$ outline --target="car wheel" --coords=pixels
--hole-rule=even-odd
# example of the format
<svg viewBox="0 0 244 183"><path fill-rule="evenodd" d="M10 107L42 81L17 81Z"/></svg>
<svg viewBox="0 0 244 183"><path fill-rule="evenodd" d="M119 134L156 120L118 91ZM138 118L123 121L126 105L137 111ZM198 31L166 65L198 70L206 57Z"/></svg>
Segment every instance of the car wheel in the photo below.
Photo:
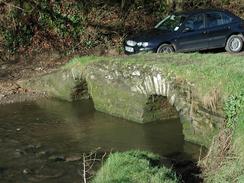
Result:
<svg viewBox="0 0 244 183"><path fill-rule="evenodd" d="M243 41L241 36L237 35L233 35L229 37L226 43L225 49L227 49L225 50L231 53L237 53L241 51L243 47Z"/></svg>
<svg viewBox="0 0 244 183"><path fill-rule="evenodd" d="M174 52L174 48L169 44L163 44L159 46L157 50L157 53L170 53Z"/></svg>

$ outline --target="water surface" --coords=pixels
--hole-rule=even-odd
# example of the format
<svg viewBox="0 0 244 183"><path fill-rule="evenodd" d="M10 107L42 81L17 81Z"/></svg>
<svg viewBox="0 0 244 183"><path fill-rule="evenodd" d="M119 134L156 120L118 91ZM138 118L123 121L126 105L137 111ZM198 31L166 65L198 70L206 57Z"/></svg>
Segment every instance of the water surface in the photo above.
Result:
<svg viewBox="0 0 244 183"><path fill-rule="evenodd" d="M91 101L76 102L72 103L51 99L32 102L27 102L16 104L0 105L0 182L82 182L81 169L82 160L72 161L68 161L68 159L79 159L83 153L88 153L98 148L101 151L107 152L116 151L124 151L133 149L148 150L166 157L178 156L188 159L197 159L199 155L199 147L190 143L184 141L184 137L182 131L182 126L179 119L175 119L150 123L143 125L118 118L95 111Z"/></svg>

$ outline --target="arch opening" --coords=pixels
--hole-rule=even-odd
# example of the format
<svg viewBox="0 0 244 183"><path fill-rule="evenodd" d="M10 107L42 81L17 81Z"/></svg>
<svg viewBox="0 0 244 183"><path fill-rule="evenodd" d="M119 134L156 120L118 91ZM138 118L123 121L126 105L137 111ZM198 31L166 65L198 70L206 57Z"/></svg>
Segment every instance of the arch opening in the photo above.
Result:
<svg viewBox="0 0 244 183"><path fill-rule="evenodd" d="M91 98L90 97L88 90L88 86L86 80L84 79L80 79L78 83L74 86L71 93L71 97L72 101L87 99Z"/></svg>
<svg viewBox="0 0 244 183"><path fill-rule="evenodd" d="M180 118L179 114L174 106L171 104L170 103L167 97L165 96L154 94L148 97L144 110L143 118L145 122L150 122L159 120L172 119Z"/></svg>

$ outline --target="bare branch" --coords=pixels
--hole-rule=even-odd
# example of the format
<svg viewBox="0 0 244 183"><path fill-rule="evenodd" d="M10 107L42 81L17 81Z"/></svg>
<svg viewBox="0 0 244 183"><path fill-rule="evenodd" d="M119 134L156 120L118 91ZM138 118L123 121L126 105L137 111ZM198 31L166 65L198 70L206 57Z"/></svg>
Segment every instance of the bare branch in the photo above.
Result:
<svg viewBox="0 0 244 183"><path fill-rule="evenodd" d="M11 3L9 3L3 0L0 0L0 3L2 3L10 7L12 7L18 9L22 11L24 11L24 9Z"/></svg>
<svg viewBox="0 0 244 183"><path fill-rule="evenodd" d="M96 151L98 150L98 149L95 151L93 151L88 154L85 154L85 153L81 156L83 157L82 168L81 173L83 177L83 182L85 183L89 182L87 181L93 178L92 170L97 162L103 162L103 161L107 154L105 153L103 154L101 158L100 159L100 155L99 154L99 158Z"/></svg>

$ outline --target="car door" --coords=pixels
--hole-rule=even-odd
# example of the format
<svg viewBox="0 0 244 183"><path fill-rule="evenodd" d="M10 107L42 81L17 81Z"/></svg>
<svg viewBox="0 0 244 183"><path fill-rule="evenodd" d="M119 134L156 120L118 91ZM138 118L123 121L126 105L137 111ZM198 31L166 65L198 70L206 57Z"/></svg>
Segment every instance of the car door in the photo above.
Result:
<svg viewBox="0 0 244 183"><path fill-rule="evenodd" d="M231 31L231 27L230 24L232 20L232 18L225 14L221 12L208 12L210 13L206 13L206 23L208 31L208 48L213 48L224 47L225 45L227 36L230 35Z"/></svg>
<svg viewBox="0 0 244 183"><path fill-rule="evenodd" d="M184 24L181 29L178 37L176 41L177 42L176 44L177 50L184 51L191 51L205 49L208 47L208 43L207 32L205 26L205 17L203 13L199 14L193 15L187 18Z"/></svg>

